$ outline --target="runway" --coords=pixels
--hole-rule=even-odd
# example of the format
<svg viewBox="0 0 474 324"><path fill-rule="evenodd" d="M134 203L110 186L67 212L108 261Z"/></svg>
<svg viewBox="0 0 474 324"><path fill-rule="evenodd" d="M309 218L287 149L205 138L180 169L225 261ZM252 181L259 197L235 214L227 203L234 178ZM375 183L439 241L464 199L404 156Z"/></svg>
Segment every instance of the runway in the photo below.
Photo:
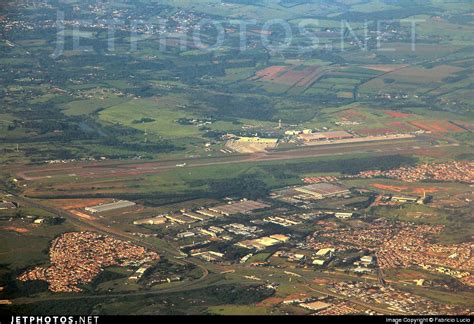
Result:
<svg viewBox="0 0 474 324"><path fill-rule="evenodd" d="M374 142L351 144L343 144L319 146L307 146L286 150L280 150L253 154L227 155L189 158L155 161L139 161L135 160L88 162L77 162L68 164L35 166L25 170L25 166L13 172L20 178L29 181L63 177L100 178L121 177L150 174L154 174L179 168L191 168L230 164L251 163L271 161L288 161L307 158L330 156L352 156L362 154L387 155L394 154L412 154L423 149L435 150L447 146L453 146L457 144L433 145L425 139L417 138L390 142Z"/></svg>

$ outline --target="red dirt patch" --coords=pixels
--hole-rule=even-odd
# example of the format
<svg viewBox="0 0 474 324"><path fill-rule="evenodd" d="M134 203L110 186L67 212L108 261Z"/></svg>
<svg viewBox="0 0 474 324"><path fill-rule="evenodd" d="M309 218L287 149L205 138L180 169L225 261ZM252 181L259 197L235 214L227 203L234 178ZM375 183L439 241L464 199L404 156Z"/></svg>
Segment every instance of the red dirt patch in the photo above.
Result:
<svg viewBox="0 0 474 324"><path fill-rule="evenodd" d="M434 133L458 132L463 132L466 130L455 125L449 121L410 121L409 123L414 126L418 128L426 131L430 131Z"/></svg>
<svg viewBox="0 0 474 324"><path fill-rule="evenodd" d="M423 195L423 193L429 194L427 193L434 193L439 191L441 189L434 187L415 187L417 188L412 188L412 192L422 195Z"/></svg>
<svg viewBox="0 0 474 324"><path fill-rule="evenodd" d="M405 192L420 195L438 192L440 189L436 187L414 187L398 186L394 186L377 183L372 184L372 186L376 188L381 190L385 190L397 192Z"/></svg>
<svg viewBox="0 0 474 324"><path fill-rule="evenodd" d="M408 187L404 187L396 186L387 185L376 183L372 184L372 186L378 189L393 191L399 192L404 191L408 189Z"/></svg>
<svg viewBox="0 0 474 324"><path fill-rule="evenodd" d="M109 202L112 200L110 199L52 199L54 200L50 200L54 205L60 208L65 210L74 209L78 209L97 205Z"/></svg>
<svg viewBox="0 0 474 324"><path fill-rule="evenodd" d="M8 227L3 227L4 230L11 231L15 232L19 234L24 234L29 232L30 231L26 228L21 227L7 226Z"/></svg>
<svg viewBox="0 0 474 324"><path fill-rule="evenodd" d="M266 81L270 81L277 77L280 73L286 70L288 68L285 66L272 66L256 72L256 77L260 78Z"/></svg>
<svg viewBox="0 0 474 324"><path fill-rule="evenodd" d="M312 282L319 285L326 285L332 283L333 281L328 279L322 278L315 278Z"/></svg>
<svg viewBox="0 0 474 324"><path fill-rule="evenodd" d="M413 115L405 113L394 111L385 111L383 112L391 117L396 118L407 118Z"/></svg>
<svg viewBox="0 0 474 324"><path fill-rule="evenodd" d="M293 86L304 87L308 87L311 85L325 73L319 66L272 66L256 72L256 75L249 80L257 81L256 80L272 82Z"/></svg>
<svg viewBox="0 0 474 324"><path fill-rule="evenodd" d="M75 215L81 218L92 221L93 220L94 220L98 219L94 217L89 215L76 210L71 210L70 212Z"/></svg>

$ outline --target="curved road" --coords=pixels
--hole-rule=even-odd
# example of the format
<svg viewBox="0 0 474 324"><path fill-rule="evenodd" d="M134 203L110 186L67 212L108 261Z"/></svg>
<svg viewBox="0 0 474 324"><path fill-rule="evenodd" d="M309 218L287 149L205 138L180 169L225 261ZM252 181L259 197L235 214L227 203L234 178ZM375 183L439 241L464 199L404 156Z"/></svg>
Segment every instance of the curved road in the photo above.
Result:
<svg viewBox="0 0 474 324"><path fill-rule="evenodd" d="M171 248L163 247L160 251L152 244L144 241L134 236L111 227L95 222L83 220L64 210L58 209L48 206L43 205L32 199L16 195L12 193L17 201L36 207L65 218L72 224L80 229L87 230L91 230L99 233L104 234L123 240L130 241L154 251L158 253L162 256L164 251L174 258L179 255L178 251ZM193 265L199 268L202 272L202 276L195 280L187 282L183 281L179 286L171 288L154 291L144 291L129 293L94 295L83 296L85 295L56 296L36 298L21 298L12 300L14 304L35 303L33 302L48 300L61 300L106 297L142 296L149 295L155 295L173 292L177 292L192 289L196 286L202 283L208 278L209 272L207 268L199 262L194 260L184 259L177 260L173 258L173 262L184 264L185 263Z"/></svg>

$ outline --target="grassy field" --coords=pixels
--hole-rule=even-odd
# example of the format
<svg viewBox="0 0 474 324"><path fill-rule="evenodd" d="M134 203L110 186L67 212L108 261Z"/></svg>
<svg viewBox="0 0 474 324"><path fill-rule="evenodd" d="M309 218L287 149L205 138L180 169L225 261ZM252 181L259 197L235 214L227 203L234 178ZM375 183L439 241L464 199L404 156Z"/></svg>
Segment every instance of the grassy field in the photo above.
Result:
<svg viewBox="0 0 474 324"><path fill-rule="evenodd" d="M127 101L128 100L117 96L110 96L106 98L95 98L84 100L80 100L74 101L67 103L64 107L63 113L68 116L73 116L90 115L102 109L115 106L119 104Z"/></svg>
<svg viewBox="0 0 474 324"><path fill-rule="evenodd" d="M148 132L152 135L167 138L191 137L201 135L197 127L180 125L175 121L180 118L192 118L193 116L178 107L188 102L177 96L169 96L151 99L139 99L133 100L107 108L99 114L101 120L108 123L116 123ZM150 118L155 121L144 123L135 123L143 118Z"/></svg>
<svg viewBox="0 0 474 324"><path fill-rule="evenodd" d="M33 196L40 194L49 196L56 194L67 193L72 196L77 195L81 196L93 192L92 194L104 194L108 195L128 193L132 194L137 193L145 194L149 193L162 194L192 194L192 192L207 192L209 183L217 181L232 180L244 175L251 176L261 181L269 188L274 188L301 183L301 178L309 171L289 171L290 166L299 163L307 164L310 169L312 163L338 161L347 159L347 157L336 155L311 158L303 158L290 161L270 161L238 163L180 168L175 168L144 176L123 176L118 179L106 176L96 179L73 177L67 176L41 179L30 183L25 192ZM358 154L356 158L369 159L374 155L369 153Z"/></svg>
<svg viewBox="0 0 474 324"><path fill-rule="evenodd" d="M250 305L221 305L217 306L213 306L208 308L209 314L220 315L272 315L270 314L277 315L278 311L276 314L272 312L271 308L263 307L258 307Z"/></svg>
<svg viewBox="0 0 474 324"><path fill-rule="evenodd" d="M72 226L68 224L60 225L46 225L36 226L16 221L11 222L5 221L0 221L0 226L2 226L2 230L0 234L1 254L2 263L7 264L9 269L14 271L37 264L47 264L49 260L47 253L49 246L49 241L61 233L73 230ZM11 230L4 230L11 227L20 227L26 229L28 232L20 234Z"/></svg>

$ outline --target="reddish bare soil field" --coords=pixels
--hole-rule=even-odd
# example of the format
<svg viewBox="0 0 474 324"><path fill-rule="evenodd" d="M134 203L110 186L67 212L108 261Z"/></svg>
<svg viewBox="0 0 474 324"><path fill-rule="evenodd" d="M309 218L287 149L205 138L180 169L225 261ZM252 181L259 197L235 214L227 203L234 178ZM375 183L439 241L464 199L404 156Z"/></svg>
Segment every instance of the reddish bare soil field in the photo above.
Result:
<svg viewBox="0 0 474 324"><path fill-rule="evenodd" d="M394 186L377 183L373 183L372 186L378 189L391 191L398 192L406 192L415 194L420 195L438 192L440 189L436 187L416 187Z"/></svg>
<svg viewBox="0 0 474 324"><path fill-rule="evenodd" d="M459 127L448 121L410 121L409 123L414 126L426 131L430 131L434 133L459 132L461 132L465 131L464 129Z"/></svg>
<svg viewBox="0 0 474 324"><path fill-rule="evenodd" d="M71 210L70 212L75 215L83 219L91 221L96 220L97 220L97 218L87 214L81 212L76 210Z"/></svg>
<svg viewBox="0 0 474 324"><path fill-rule="evenodd" d="M257 72L256 73L256 78L253 79L260 79L260 78L266 81L271 81L276 78L279 74L287 69L287 67L283 66L273 66L266 68Z"/></svg>
<svg viewBox="0 0 474 324"><path fill-rule="evenodd" d="M106 203L111 201L111 199L53 199L48 201L53 204L53 205L65 210L74 209L78 209L96 205Z"/></svg>
<svg viewBox="0 0 474 324"><path fill-rule="evenodd" d="M7 226L8 227L3 227L4 230L11 231L15 232L19 234L24 234L29 232L30 231L26 228L21 227Z"/></svg>
<svg viewBox="0 0 474 324"><path fill-rule="evenodd" d="M349 121L357 121L366 119L366 116L365 116L356 109L347 109L349 110L344 110L336 113L341 119Z"/></svg>
<svg viewBox="0 0 474 324"><path fill-rule="evenodd" d="M372 184L372 186L378 189L385 190L400 192L408 189L408 187L404 187L396 186L387 185L376 183Z"/></svg>
<svg viewBox="0 0 474 324"><path fill-rule="evenodd" d="M434 187L415 187L417 188L412 188L412 192L416 193L420 195L423 195L423 193L427 193L426 194L430 193L434 193L439 191L441 189Z"/></svg>
<svg viewBox="0 0 474 324"><path fill-rule="evenodd" d="M385 111L383 112L391 117L398 118L407 118L413 115L405 113L393 111Z"/></svg>
<svg viewBox="0 0 474 324"><path fill-rule="evenodd" d="M322 285L326 285L332 283L333 281L328 279L322 278L315 278L312 282L316 284Z"/></svg>
<svg viewBox="0 0 474 324"><path fill-rule="evenodd" d="M272 66L259 71L249 80L256 81L258 80L272 82L291 86L304 87L308 87L312 85L316 80L323 76L324 72L320 67L316 66Z"/></svg>

